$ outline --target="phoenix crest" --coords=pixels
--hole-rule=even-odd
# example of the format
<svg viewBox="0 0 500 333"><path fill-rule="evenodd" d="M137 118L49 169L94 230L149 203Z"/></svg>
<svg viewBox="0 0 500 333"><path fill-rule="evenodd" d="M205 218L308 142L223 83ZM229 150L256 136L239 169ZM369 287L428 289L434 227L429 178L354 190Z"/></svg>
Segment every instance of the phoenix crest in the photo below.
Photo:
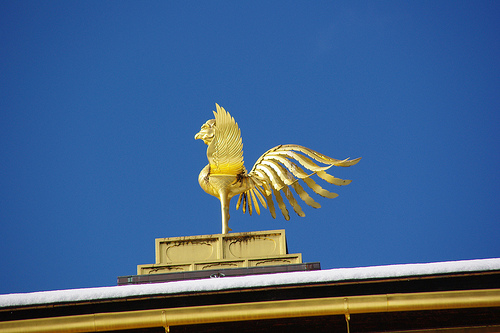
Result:
<svg viewBox="0 0 500 333"><path fill-rule="evenodd" d="M320 186L310 177L314 174L329 183L340 186L349 184L352 180L345 180L333 177L325 171L333 166L349 167L359 162L361 158L340 160L334 159L302 146L291 144L277 146L264 153L248 173L244 166L243 155L243 147L240 130L233 117L216 103L215 119L211 119L201 126L201 130L195 135L195 139L202 139L208 146L207 151L208 165L203 168L198 177L199 184L205 192L218 198L221 204L222 222L222 233L226 234L231 230L228 225L229 217L229 204L232 197L239 195L236 210L241 206L244 214L248 209L250 216L254 210L260 215L259 201L264 208L269 207L272 217L276 218L273 195L285 219L289 220L290 216L283 199L284 195L296 213L302 217L306 216L297 201L294 197L290 188L292 188L305 203L315 208L321 208L320 204L314 201L298 182L299 178L316 193L327 198L336 198L338 194L327 191ZM313 160L324 165L319 167ZM304 168L311 172L306 172Z"/></svg>

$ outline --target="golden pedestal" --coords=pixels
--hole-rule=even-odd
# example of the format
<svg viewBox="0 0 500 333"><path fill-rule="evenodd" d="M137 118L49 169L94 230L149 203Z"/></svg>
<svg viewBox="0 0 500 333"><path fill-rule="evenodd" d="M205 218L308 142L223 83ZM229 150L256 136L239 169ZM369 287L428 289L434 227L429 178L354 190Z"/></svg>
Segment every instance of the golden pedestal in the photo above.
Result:
<svg viewBox="0 0 500 333"><path fill-rule="evenodd" d="M274 230L272 231L264 231L196 236L165 238L155 238L156 264L137 265L137 274L141 275L215 269L236 268L298 264L302 263L302 254L288 254L285 235L285 230Z"/></svg>

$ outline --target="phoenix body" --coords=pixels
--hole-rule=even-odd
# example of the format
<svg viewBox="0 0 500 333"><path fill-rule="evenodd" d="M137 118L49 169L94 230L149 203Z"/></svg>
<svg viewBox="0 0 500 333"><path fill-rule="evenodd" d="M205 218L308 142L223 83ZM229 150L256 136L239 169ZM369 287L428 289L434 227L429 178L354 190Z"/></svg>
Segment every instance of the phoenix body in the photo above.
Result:
<svg viewBox="0 0 500 333"><path fill-rule="evenodd" d="M294 197L290 188L292 188L305 203L315 208L321 208L320 204L314 201L298 182L299 178L316 193L323 197L334 198L339 196L322 188L310 176L315 175L329 183L341 186L349 184L352 180L345 180L333 177L325 171L333 166L347 167L358 163L361 158L340 160L334 159L303 146L291 144L277 146L269 150L260 157L249 173L244 166L243 155L243 147L240 129L232 116L216 103L215 119L211 119L201 126L201 130L195 135L195 139L202 139L208 146L207 151L208 165L203 168L198 177L199 184L205 192L218 198L221 204L222 222L222 233L226 234L231 230L228 225L229 217L229 206L231 198L238 195L237 210L242 205L243 212L249 211L250 216L254 210L260 215L259 201L264 208L269 207L272 217L276 218L273 195L285 219L289 220L290 216L283 199L282 193L297 214L302 217L306 216L297 201ZM313 160L324 165L319 167Z"/></svg>

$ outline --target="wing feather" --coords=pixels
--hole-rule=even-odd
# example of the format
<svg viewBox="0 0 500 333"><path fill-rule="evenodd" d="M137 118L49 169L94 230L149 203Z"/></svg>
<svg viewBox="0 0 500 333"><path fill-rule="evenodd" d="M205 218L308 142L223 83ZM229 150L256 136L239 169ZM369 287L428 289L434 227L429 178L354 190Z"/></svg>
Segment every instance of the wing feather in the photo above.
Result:
<svg viewBox="0 0 500 333"><path fill-rule="evenodd" d="M207 150L207 157L209 161L211 174L215 175L220 174L227 174L236 175L244 173L243 152L243 146L241 136L241 132L233 117L216 103L217 112L214 111L215 119L215 132L214 137Z"/></svg>
<svg viewBox="0 0 500 333"><path fill-rule="evenodd" d="M303 201L310 206L314 208L321 208L321 205L318 203L311 197L309 195L302 187L298 182L295 182L292 186L296 192Z"/></svg>
<svg viewBox="0 0 500 333"><path fill-rule="evenodd" d="M303 211L291 192L290 185L302 200L308 205L317 208L321 207L304 189L297 181L302 180L312 191L321 196L328 198L336 198L338 194L330 192L319 185L310 177L315 174L322 179L329 183L340 186L349 184L352 181L336 178L325 171L334 166L348 166L356 164L360 159L349 160L351 159L340 160L332 158L305 147L297 145L281 145L271 149L261 156L255 164L249 173L249 177L257 179L263 184L263 194L271 210L272 195L276 198L279 207L286 219L290 218L281 193L283 193L296 213L300 216L304 216ZM266 187L273 190L271 195L270 191L266 191ZM307 173L303 168L307 169L311 173ZM323 166L318 165L317 163L323 164Z"/></svg>
<svg viewBox="0 0 500 333"><path fill-rule="evenodd" d="M282 191L285 195L292 207L297 214L302 217L305 217L305 213L302 210L302 209L294 197L292 192L288 186L285 186Z"/></svg>
<svg viewBox="0 0 500 333"><path fill-rule="evenodd" d="M247 209L246 206L247 208L248 197L247 193L244 193L243 200L243 213L245 213Z"/></svg>
<svg viewBox="0 0 500 333"><path fill-rule="evenodd" d="M353 165L359 162L360 158L340 160L332 158L305 147L297 145L282 145L270 149L259 158L247 176L253 185L250 189L240 195L239 202L243 200L243 211L247 208L251 214L254 205L255 210L260 214L259 200L266 209L265 200L273 218L276 218L273 196L276 200L278 206L287 221L290 217L283 197L284 196L298 215L303 217L305 214L292 193L291 187L303 201L314 209L322 206L314 200L299 183L301 179L314 193L327 198L334 198L339 195L323 188L312 179L312 175L317 174L319 178L331 184L340 186L349 184L352 180L344 180L330 175L325 171L334 166L340 166L344 167Z"/></svg>
<svg viewBox="0 0 500 333"><path fill-rule="evenodd" d="M259 186L255 186L255 194L264 208L267 208L266 201L262 195L261 193L264 193L261 191L263 191Z"/></svg>
<svg viewBox="0 0 500 333"><path fill-rule="evenodd" d="M279 207L282 213L285 218L285 220L289 220L290 218L288 211L284 203L282 196L280 195L280 191L276 191L273 187L273 193L275 197Z"/></svg>
<svg viewBox="0 0 500 333"><path fill-rule="evenodd" d="M260 208L258 204L258 202L255 196L254 189L250 189L249 192L250 192L253 203L255 210L256 211L259 216L260 214Z"/></svg>
<svg viewBox="0 0 500 333"><path fill-rule="evenodd" d="M319 177L331 184L341 186L350 184L353 181L349 180L344 180L330 175L324 171L318 171L317 174Z"/></svg>
<svg viewBox="0 0 500 333"><path fill-rule="evenodd" d="M267 203L269 207L270 212L273 218L276 218L276 213L274 203L274 201L271 193L265 196ZM268 186L267 183L264 187L266 190L266 186L267 188ZM268 191L271 192L271 190L272 189L268 188Z"/></svg>
<svg viewBox="0 0 500 333"><path fill-rule="evenodd" d="M250 194L251 193L247 193L247 195L245 197L247 202L248 212L249 210L249 215L251 216L253 212L252 201ZM250 192L252 191L247 191Z"/></svg>
<svg viewBox="0 0 500 333"><path fill-rule="evenodd" d="M291 172L292 172L294 176L300 179L305 178L310 176L310 174L305 173L302 168L300 168L297 164L292 161L291 161L284 157L277 154L272 154L272 153L268 155L268 158L280 163L287 169Z"/></svg>
<svg viewBox="0 0 500 333"><path fill-rule="evenodd" d="M324 189L319 185L312 179L311 178L307 178L303 180L314 192L321 196L328 198L334 198L338 196L338 194L331 192L328 191Z"/></svg>
<svg viewBox="0 0 500 333"><path fill-rule="evenodd" d="M298 151L308 156L321 163L325 164L329 164L337 166L341 166L345 167L354 165L354 164L358 163L361 158L350 160L348 159L340 160L329 157L311 149L299 145L291 144L281 145L274 148L273 149L277 148L281 151Z"/></svg>
<svg viewBox="0 0 500 333"><path fill-rule="evenodd" d="M267 177L270 181L270 183L275 190L279 191L286 185L277 174L275 170L270 166L263 163L259 166L259 170L265 173Z"/></svg>
<svg viewBox="0 0 500 333"><path fill-rule="evenodd" d="M245 193L241 193L239 197L238 196L238 200L236 206L236 210L238 210L242 202L242 200L245 195ZM244 208L243 209L244 211Z"/></svg>
<svg viewBox="0 0 500 333"><path fill-rule="evenodd" d="M266 183L264 184L263 185L263 190L262 194L263 194L267 202L267 204L269 207L270 212L273 218L276 218L276 214L275 210L274 203L272 195L272 191L268 184Z"/></svg>
<svg viewBox="0 0 500 333"><path fill-rule="evenodd" d="M268 166L273 170L275 174L281 181L287 185L291 185L295 180L296 179L292 176L294 175L289 175L290 172L285 168L272 160L264 160L263 159L262 164Z"/></svg>
<svg viewBox="0 0 500 333"><path fill-rule="evenodd" d="M271 194L271 190L269 188L269 185L272 184L271 180L267 175L266 173L259 169L255 169L254 172L256 176L252 177L253 181L257 180L261 181L261 183L263 187L266 194L267 195ZM268 185L268 186L264 186L264 185Z"/></svg>

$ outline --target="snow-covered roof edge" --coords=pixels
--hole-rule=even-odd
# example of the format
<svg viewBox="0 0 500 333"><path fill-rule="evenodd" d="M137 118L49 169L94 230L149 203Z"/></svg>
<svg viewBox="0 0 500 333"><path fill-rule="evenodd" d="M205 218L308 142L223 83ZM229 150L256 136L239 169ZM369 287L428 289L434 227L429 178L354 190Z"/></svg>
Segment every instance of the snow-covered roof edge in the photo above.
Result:
<svg viewBox="0 0 500 333"><path fill-rule="evenodd" d="M322 282L333 282L351 280L359 280L413 276L434 275L438 274L500 270L500 258L454 261L418 264L405 264L349 268L342 268L314 271L292 272L261 275L255 275L169 282L161 283L90 288L61 290L0 295L0 307L5 307L48 304L66 302L86 301L123 298L150 295L170 294L213 291L281 285L292 285Z"/></svg>

